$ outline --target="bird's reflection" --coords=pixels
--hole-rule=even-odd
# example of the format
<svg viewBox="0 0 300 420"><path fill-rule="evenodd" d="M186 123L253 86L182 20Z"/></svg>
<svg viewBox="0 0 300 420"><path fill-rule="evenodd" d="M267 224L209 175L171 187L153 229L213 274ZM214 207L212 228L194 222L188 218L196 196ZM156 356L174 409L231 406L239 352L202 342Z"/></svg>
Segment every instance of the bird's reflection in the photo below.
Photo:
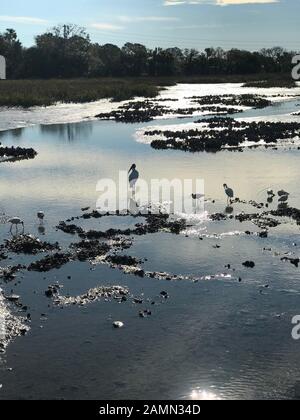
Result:
<svg viewBox="0 0 300 420"><path fill-rule="evenodd" d="M128 203L128 210L131 215L135 215L139 213L140 209L138 204L134 197L135 195L136 194L132 193L132 197L129 198Z"/></svg>
<svg viewBox="0 0 300 420"><path fill-rule="evenodd" d="M279 210L283 209L287 209L288 207L288 203L280 203L279 202L278 207Z"/></svg>
<svg viewBox="0 0 300 420"><path fill-rule="evenodd" d="M204 198L201 200L193 200L192 205L194 215L195 214L199 214L203 212L204 208Z"/></svg>
<svg viewBox="0 0 300 420"><path fill-rule="evenodd" d="M44 225L39 225L38 228L38 233L41 235L45 235L46 231L46 229Z"/></svg>
<svg viewBox="0 0 300 420"><path fill-rule="evenodd" d="M225 209L225 213L230 215L231 214L233 213L234 209L232 206L227 206Z"/></svg>

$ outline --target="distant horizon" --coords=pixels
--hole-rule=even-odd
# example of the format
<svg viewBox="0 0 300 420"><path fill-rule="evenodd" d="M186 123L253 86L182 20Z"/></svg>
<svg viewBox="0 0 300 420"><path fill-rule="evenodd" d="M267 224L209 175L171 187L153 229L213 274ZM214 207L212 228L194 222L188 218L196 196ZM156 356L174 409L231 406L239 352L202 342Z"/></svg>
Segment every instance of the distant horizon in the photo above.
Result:
<svg viewBox="0 0 300 420"><path fill-rule="evenodd" d="M191 1L165 0L145 0L141 2L137 0L117 0L113 1L105 0L77 0L73 2L67 0L62 3L57 0L53 0L50 8L45 4L35 0L9 2L5 1L1 8L0 23L0 33L4 32L8 28L15 29L22 44L26 47L34 46L34 37L61 23L73 23L85 28L90 35L91 41L102 45L108 43L121 46L127 42L140 43L151 49L158 47L167 48L175 46L181 48L194 48L202 51L208 47L220 47L226 50L235 48L252 51L279 46L286 49L295 51L300 50L298 22L298 17L300 13L300 5L298 0L197 0Z"/></svg>

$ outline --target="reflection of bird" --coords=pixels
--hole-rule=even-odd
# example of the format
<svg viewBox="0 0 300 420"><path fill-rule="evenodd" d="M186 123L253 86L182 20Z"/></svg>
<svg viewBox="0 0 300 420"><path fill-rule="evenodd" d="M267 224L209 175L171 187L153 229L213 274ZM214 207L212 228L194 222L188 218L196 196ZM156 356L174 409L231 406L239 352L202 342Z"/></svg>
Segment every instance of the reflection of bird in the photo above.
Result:
<svg viewBox="0 0 300 420"><path fill-rule="evenodd" d="M42 223L45 217L45 213L41 211L40 210L37 214L37 216L41 223Z"/></svg>
<svg viewBox="0 0 300 420"><path fill-rule="evenodd" d="M45 227L43 225L39 225L38 228L38 230L39 234L44 235L46 230L45 231Z"/></svg>
<svg viewBox="0 0 300 420"><path fill-rule="evenodd" d="M232 206L227 206L225 209L225 213L228 214L232 214L234 210Z"/></svg>
<svg viewBox="0 0 300 420"><path fill-rule="evenodd" d="M10 219L9 218L8 223L11 223L11 226L10 231L12 231L12 227L14 226L16 227L16 231L18 230L18 226L21 225L23 226L23 231L24 229L24 223L21 219L17 217L14 217Z"/></svg>
<svg viewBox="0 0 300 420"><path fill-rule="evenodd" d="M225 185L224 183L223 188L224 186L224 190L227 196L227 201L228 201L233 198L234 198L234 193L233 189L229 188L226 183Z"/></svg>
<svg viewBox="0 0 300 420"><path fill-rule="evenodd" d="M281 191L278 191L278 196L280 197L285 196L289 196L289 193L283 190L279 190Z"/></svg>
<svg viewBox="0 0 300 420"><path fill-rule="evenodd" d="M137 165L133 164L130 169L128 173L129 175L129 180L130 188L134 190L135 188L136 182L137 182L139 177L139 173L136 168L136 166Z"/></svg>
<svg viewBox="0 0 300 420"><path fill-rule="evenodd" d="M191 194L192 200L193 198L193 203L192 203L194 211L194 214L196 214L200 211L205 209L203 208L204 204L204 201L205 195L200 193L195 193L197 194Z"/></svg>
<svg viewBox="0 0 300 420"><path fill-rule="evenodd" d="M191 195L193 200L200 200L206 196L203 194L193 194Z"/></svg>
<svg viewBox="0 0 300 420"><path fill-rule="evenodd" d="M129 205L128 207L129 213L134 215L138 213L139 211L139 207L137 202L132 198L130 198L129 201Z"/></svg>
<svg viewBox="0 0 300 420"><path fill-rule="evenodd" d="M287 195L284 195L280 196L280 197L278 201L280 203L286 203L288 200L289 196Z"/></svg>

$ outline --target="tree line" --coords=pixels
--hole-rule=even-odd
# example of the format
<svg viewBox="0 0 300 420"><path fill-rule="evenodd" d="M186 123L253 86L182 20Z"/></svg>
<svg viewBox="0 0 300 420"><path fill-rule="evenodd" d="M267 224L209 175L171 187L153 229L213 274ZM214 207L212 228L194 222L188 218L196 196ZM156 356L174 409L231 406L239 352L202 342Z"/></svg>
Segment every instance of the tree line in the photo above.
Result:
<svg viewBox="0 0 300 420"><path fill-rule="evenodd" d="M236 75L266 73L287 73L291 71L291 61L296 52L286 50L280 47L269 48L253 52L233 48L226 51L221 48L206 48L203 52L195 49L165 48L156 48L150 49L139 43L127 43L122 47L112 44L106 44L92 43L89 35L84 28L71 24L57 26L46 32L35 37L35 44L29 48L25 48L20 41L15 29L7 29L4 33L0 33L0 55L6 56L7 64L7 75L10 79L33 78L66 78L89 77L112 77L167 76Z"/></svg>

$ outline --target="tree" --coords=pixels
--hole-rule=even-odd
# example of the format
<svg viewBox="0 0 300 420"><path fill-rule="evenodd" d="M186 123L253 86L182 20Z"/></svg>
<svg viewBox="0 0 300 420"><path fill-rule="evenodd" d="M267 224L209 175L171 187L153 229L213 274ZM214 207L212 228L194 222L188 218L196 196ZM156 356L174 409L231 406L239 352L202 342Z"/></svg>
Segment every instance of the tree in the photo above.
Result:
<svg viewBox="0 0 300 420"><path fill-rule="evenodd" d="M23 54L23 50L22 45L18 38L16 31L13 29L7 29L4 33L0 34L0 55L3 55L6 59L7 69L7 78L15 78L19 76L22 63Z"/></svg>
<svg viewBox="0 0 300 420"><path fill-rule="evenodd" d="M90 39L84 28L71 24L61 25L55 27L50 31L36 37L36 47L43 63L41 66L43 73L39 77L79 77L88 75Z"/></svg>
<svg viewBox="0 0 300 420"><path fill-rule="evenodd" d="M89 74L91 76L121 76L124 71L122 64L122 53L121 49L117 46L112 44L106 44L102 46L98 44L93 44L90 49Z"/></svg>
<svg viewBox="0 0 300 420"><path fill-rule="evenodd" d="M123 58L123 62L125 73L131 76L141 76L146 72L147 68L147 63L148 55L147 50L145 46L137 43L126 43L122 49Z"/></svg>

